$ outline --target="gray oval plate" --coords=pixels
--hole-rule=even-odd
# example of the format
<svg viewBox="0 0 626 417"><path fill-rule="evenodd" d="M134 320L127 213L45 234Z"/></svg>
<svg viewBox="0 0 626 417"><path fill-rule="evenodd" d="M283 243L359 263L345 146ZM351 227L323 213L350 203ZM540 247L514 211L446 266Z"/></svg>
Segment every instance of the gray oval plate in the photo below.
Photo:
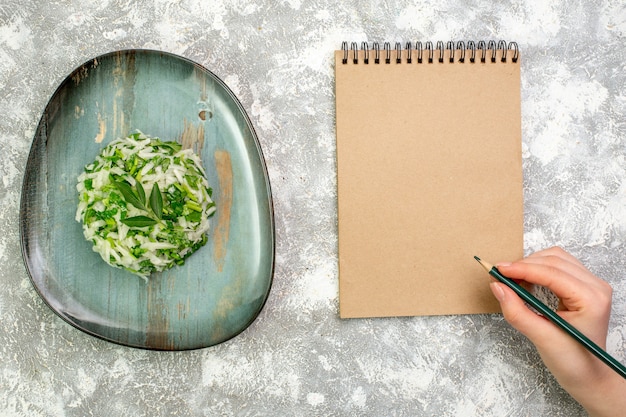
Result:
<svg viewBox="0 0 626 417"><path fill-rule="evenodd" d="M218 77L199 65L172 54L147 50L125 50L102 55L81 65L64 80L50 100L39 123L28 158L21 197L20 226L23 257L33 285L52 310L69 323L90 334L120 344L148 349L181 350L208 347L232 338L250 325L260 312L269 294L273 275L275 239L271 191L263 155L251 122L234 94ZM185 265L151 276L147 282L127 272L107 265L83 237L81 224L75 221L77 199L76 182L85 165L93 161L101 148L115 138L125 136L137 129L165 140L176 140L193 149L201 156L217 207L216 214L212 217L208 243L189 258Z"/></svg>

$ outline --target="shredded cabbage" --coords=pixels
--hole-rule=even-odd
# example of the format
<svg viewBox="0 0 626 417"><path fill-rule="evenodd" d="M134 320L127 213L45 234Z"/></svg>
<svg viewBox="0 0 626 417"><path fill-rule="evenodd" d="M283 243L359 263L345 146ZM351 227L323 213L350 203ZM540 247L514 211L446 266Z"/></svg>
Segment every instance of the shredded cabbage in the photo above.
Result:
<svg viewBox="0 0 626 417"><path fill-rule="evenodd" d="M85 171L78 176L77 190L80 196L75 220L82 223L84 237L93 243L93 249L111 266L122 268L146 279L153 272L162 271L176 265L182 265L191 254L206 244L210 218L216 210L212 195L200 158L190 149L183 150L180 144L149 136L138 131L126 137L114 140L101 151L94 162L85 166Z"/></svg>

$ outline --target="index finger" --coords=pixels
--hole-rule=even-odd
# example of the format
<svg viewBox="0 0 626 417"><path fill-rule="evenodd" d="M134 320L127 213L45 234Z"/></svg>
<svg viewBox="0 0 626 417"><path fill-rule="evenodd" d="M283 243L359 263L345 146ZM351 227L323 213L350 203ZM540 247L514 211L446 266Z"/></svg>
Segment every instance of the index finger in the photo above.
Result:
<svg viewBox="0 0 626 417"><path fill-rule="evenodd" d="M588 285L566 270L554 266L541 260L527 260L529 259L508 265L499 265L497 268L502 274L510 278L522 280L529 283L546 287L551 290L554 294L565 302L567 300L578 300L587 298L587 292Z"/></svg>
<svg viewBox="0 0 626 417"><path fill-rule="evenodd" d="M575 257L562 249L558 247L553 247L545 250L539 251L518 262L539 264L553 267L567 273L580 280L595 286L602 281L594 275Z"/></svg>
<svg viewBox="0 0 626 417"><path fill-rule="evenodd" d="M600 279L594 275L586 268L581 264L565 258L561 258L557 256L550 255L548 256L532 257L532 256L517 262L523 264L532 264L546 267L555 273L558 271L571 276L576 279L591 285L595 285Z"/></svg>

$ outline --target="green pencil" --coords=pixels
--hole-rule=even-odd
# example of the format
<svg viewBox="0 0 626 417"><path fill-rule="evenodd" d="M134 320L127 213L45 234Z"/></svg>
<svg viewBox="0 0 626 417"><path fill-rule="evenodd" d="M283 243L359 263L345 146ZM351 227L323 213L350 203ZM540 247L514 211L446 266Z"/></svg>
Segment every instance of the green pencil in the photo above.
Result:
<svg viewBox="0 0 626 417"><path fill-rule="evenodd" d="M610 355L555 312L534 296L524 288L511 279L506 277L499 272L497 268L481 260L479 257L474 257L490 275L510 288L521 298L527 303L559 327L584 346L588 350L610 367L622 377L626 379L626 367Z"/></svg>

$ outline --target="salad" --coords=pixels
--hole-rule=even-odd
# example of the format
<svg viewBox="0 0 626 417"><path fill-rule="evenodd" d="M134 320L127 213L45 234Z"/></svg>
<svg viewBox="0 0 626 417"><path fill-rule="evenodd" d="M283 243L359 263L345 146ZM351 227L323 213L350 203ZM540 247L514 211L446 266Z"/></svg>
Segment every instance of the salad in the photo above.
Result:
<svg viewBox="0 0 626 417"><path fill-rule="evenodd" d="M200 158L190 149L184 149L176 142L160 140L137 131L127 137L114 140L101 151L94 162L85 166L84 172L79 175L77 186L79 197L76 220L82 223L84 237L93 244L93 249L111 266L122 268L144 278L155 272L184 264L186 258L206 244L210 218L216 209Z"/></svg>

